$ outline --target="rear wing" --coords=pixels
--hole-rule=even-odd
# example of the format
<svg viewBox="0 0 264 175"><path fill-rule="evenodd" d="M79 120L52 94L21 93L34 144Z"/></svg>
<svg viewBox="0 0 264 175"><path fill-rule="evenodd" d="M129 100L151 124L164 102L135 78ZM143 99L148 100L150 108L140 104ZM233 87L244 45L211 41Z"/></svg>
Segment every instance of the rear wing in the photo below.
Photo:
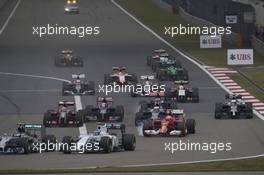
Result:
<svg viewBox="0 0 264 175"><path fill-rule="evenodd" d="M189 82L190 81L183 80L177 81L177 80L173 82L176 84L188 84Z"/></svg>
<svg viewBox="0 0 264 175"><path fill-rule="evenodd" d="M121 134L125 134L125 124L121 123L109 123L97 122L97 125L104 125L107 129L112 130L120 130L121 132Z"/></svg>
<svg viewBox="0 0 264 175"><path fill-rule="evenodd" d="M43 125L39 124L32 124L18 123L18 125L17 123L18 127L22 127L20 126L24 127L25 132L29 132L31 131L35 133L38 131L39 132L40 132L42 138L44 138L44 137L46 134L46 129Z"/></svg>
<svg viewBox="0 0 264 175"><path fill-rule="evenodd" d="M162 49L157 49L153 51L156 53L166 53L166 50Z"/></svg>
<svg viewBox="0 0 264 175"><path fill-rule="evenodd" d="M174 84L178 85L187 84L188 84L188 81L184 80L180 80L178 81L174 81Z"/></svg>
<svg viewBox="0 0 264 175"><path fill-rule="evenodd" d="M113 102L113 97L97 97L97 102L103 102L104 101L109 102Z"/></svg>
<svg viewBox="0 0 264 175"><path fill-rule="evenodd" d="M64 50L60 52L63 54L72 54L74 52L70 50Z"/></svg>
<svg viewBox="0 0 264 175"><path fill-rule="evenodd" d="M154 75L143 75L139 77L141 78L140 79L144 80L148 79L149 80L154 80L155 79Z"/></svg>
<svg viewBox="0 0 264 175"><path fill-rule="evenodd" d="M112 70L115 71L123 71L128 69L125 67L113 67Z"/></svg>
<svg viewBox="0 0 264 175"><path fill-rule="evenodd" d="M77 78L84 79L85 78L85 74L73 74L72 77L74 79L79 79Z"/></svg>
<svg viewBox="0 0 264 175"><path fill-rule="evenodd" d="M121 123L106 123L107 130L108 129L125 129L125 124Z"/></svg>
<svg viewBox="0 0 264 175"><path fill-rule="evenodd" d="M35 130L36 129L37 130L42 128L42 125L40 124L26 124L24 125L25 129L30 129Z"/></svg>
<svg viewBox="0 0 264 175"><path fill-rule="evenodd" d="M239 94L227 94L225 97L225 98L230 100L231 99L242 99L242 96Z"/></svg>
<svg viewBox="0 0 264 175"><path fill-rule="evenodd" d="M57 104L60 106L63 105L70 106L74 106L76 104L73 102L65 101L61 101Z"/></svg>
<svg viewBox="0 0 264 175"><path fill-rule="evenodd" d="M184 110L180 109L175 109L171 111L173 112L171 113L176 114L184 114Z"/></svg>

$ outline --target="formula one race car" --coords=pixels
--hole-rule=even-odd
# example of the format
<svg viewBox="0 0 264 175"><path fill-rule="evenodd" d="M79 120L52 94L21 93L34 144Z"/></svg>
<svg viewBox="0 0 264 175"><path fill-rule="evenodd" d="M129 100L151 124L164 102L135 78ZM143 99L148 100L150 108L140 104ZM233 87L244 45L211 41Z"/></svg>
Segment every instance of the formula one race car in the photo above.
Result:
<svg viewBox="0 0 264 175"><path fill-rule="evenodd" d="M73 102L64 101L60 101L58 105L58 109L56 110L47 110L47 112L45 112L43 120L43 125L46 127L78 127L83 126L83 116L81 112L81 109L80 111L76 111L75 107L75 103Z"/></svg>
<svg viewBox="0 0 264 175"><path fill-rule="evenodd" d="M81 58L80 57L73 54L73 51L69 50L65 50L61 52L61 55L55 57L55 66L60 67L81 67L83 66L83 62Z"/></svg>
<svg viewBox="0 0 264 175"><path fill-rule="evenodd" d="M111 74L105 74L104 77L104 84L111 84L115 82L115 83L123 85L121 84L132 84L137 83L137 79L136 75L132 74L128 74L126 69L125 67L119 68L121 67L113 67L112 72Z"/></svg>
<svg viewBox="0 0 264 175"><path fill-rule="evenodd" d="M145 137L156 136L185 136L188 134L194 134L195 132L195 126L196 124L194 119L185 119L184 116L183 110L172 110L172 111L168 113L166 117L158 119L144 121L143 126L143 134Z"/></svg>
<svg viewBox="0 0 264 175"><path fill-rule="evenodd" d="M176 102L166 98L160 99L162 98L158 97L154 99L156 100L146 101L141 101L139 110L136 114L135 121L135 125L138 126L142 124L143 122L143 121L151 119L157 119L162 118L166 116L166 111L168 110L172 110L177 109L177 105Z"/></svg>
<svg viewBox="0 0 264 175"><path fill-rule="evenodd" d="M251 103L245 102L246 101L242 100L242 96L237 94L227 94L226 97L227 101L224 103L216 103L215 106L215 118L218 119L223 118L221 117L237 118L244 117L249 119L253 118L253 108Z"/></svg>
<svg viewBox="0 0 264 175"><path fill-rule="evenodd" d="M124 107L121 105L117 105L116 108L113 104L113 98L111 97L97 97L97 106L87 105L85 109L83 110L82 111L84 118L85 121L87 122L91 121L108 122L122 122L124 117Z"/></svg>
<svg viewBox="0 0 264 175"><path fill-rule="evenodd" d="M178 102L184 102L182 103L189 102L198 103L199 101L199 89L197 88L188 88L183 86L183 84L180 84L176 89L168 90L166 92L166 97L170 98Z"/></svg>
<svg viewBox="0 0 264 175"><path fill-rule="evenodd" d="M174 81L176 83L188 83L189 79L188 73L186 69L182 68L178 68L173 66L171 66L164 69L158 69L156 75L157 79L161 81L166 81L166 80L170 81Z"/></svg>
<svg viewBox="0 0 264 175"><path fill-rule="evenodd" d="M152 70L156 72L159 69L165 69L171 66L178 68L182 68L181 62L180 61L175 59L175 58L169 56L167 57L160 57L160 59L154 60L152 64Z"/></svg>
<svg viewBox="0 0 264 175"><path fill-rule="evenodd" d="M154 80L154 75L150 76L146 75L142 76L139 78L144 81L140 84L137 84L136 87L141 87L140 90L141 91L133 90L135 91L131 91L131 96L134 97L149 97L164 96L165 92L165 85L161 85L156 83L151 82L150 80Z"/></svg>
<svg viewBox="0 0 264 175"><path fill-rule="evenodd" d="M152 63L155 61L160 59L160 57L167 57L169 56L167 52L165 51L167 50L161 49L156 49L158 50L154 50L152 56L148 56L147 59L147 64L148 66L152 66Z"/></svg>
<svg viewBox="0 0 264 175"><path fill-rule="evenodd" d="M63 139L63 145L62 149L61 149L63 153L68 154L73 152L80 153L84 153L99 152L108 153L116 151L134 151L136 147L136 139L134 135L132 134L126 134L125 130L125 126L124 124L116 123L108 123L104 124L101 124L97 125L97 129L93 132L87 133L87 135L81 135L78 139L74 140L71 136L65 136ZM122 132L120 133L110 133L109 130L119 130Z"/></svg>
<svg viewBox="0 0 264 175"><path fill-rule="evenodd" d="M85 78L85 75L83 74L77 75L75 74L71 76L73 77L71 78L75 79L71 82L63 82L62 95L94 95L95 93L95 86L93 81L91 81L87 82L81 80Z"/></svg>
<svg viewBox="0 0 264 175"><path fill-rule="evenodd" d="M19 123L16 131L13 135L9 136L6 135L0 138L0 153L25 154L39 152L40 152L40 148L41 149L45 151L54 151L54 148L50 147L48 147L48 143L55 144L57 141L55 136L53 135L47 135L43 126L39 124L27 124ZM40 147L40 143L42 143L42 147ZM46 145L43 147L44 143Z"/></svg>
<svg viewBox="0 0 264 175"><path fill-rule="evenodd" d="M79 12L79 7L77 1L78 0L66 0L66 3L64 9L65 13L73 13L78 14Z"/></svg>

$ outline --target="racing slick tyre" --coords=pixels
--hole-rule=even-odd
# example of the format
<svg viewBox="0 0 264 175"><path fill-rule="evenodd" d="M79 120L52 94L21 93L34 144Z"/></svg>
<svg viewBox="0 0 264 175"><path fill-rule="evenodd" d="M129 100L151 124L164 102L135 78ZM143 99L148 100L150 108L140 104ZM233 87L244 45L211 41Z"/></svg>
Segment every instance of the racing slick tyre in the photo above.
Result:
<svg viewBox="0 0 264 175"><path fill-rule="evenodd" d="M62 140L63 146L59 149L65 154L70 154L72 152L70 148L70 147L73 142L73 138L70 136L64 136Z"/></svg>
<svg viewBox="0 0 264 175"><path fill-rule="evenodd" d="M199 103L199 89L197 88L193 88L192 97L192 102L195 103Z"/></svg>
<svg viewBox="0 0 264 175"><path fill-rule="evenodd" d="M54 64L54 65L58 67L62 67L62 65L59 57L55 57Z"/></svg>
<svg viewBox="0 0 264 175"><path fill-rule="evenodd" d="M135 74L131 74L132 77L131 78L132 83L137 83L137 76Z"/></svg>
<svg viewBox="0 0 264 175"><path fill-rule="evenodd" d="M76 115L76 123L78 121L77 127L79 127L83 126L84 122L84 110L79 110Z"/></svg>
<svg viewBox="0 0 264 175"><path fill-rule="evenodd" d="M222 108L222 104L220 103L216 103L215 106L215 119L221 119L222 116L221 115L222 111L221 113Z"/></svg>
<svg viewBox="0 0 264 175"><path fill-rule="evenodd" d="M68 84L68 82L63 82L62 87L62 96L67 96L71 94L67 93L66 92L66 91L70 91L72 89L69 89Z"/></svg>
<svg viewBox="0 0 264 175"><path fill-rule="evenodd" d="M45 135L43 139L42 140L43 144L44 142L46 146L46 151L53 151L51 152L55 151L56 148L54 148L56 147L51 145L56 143L57 143L57 140L55 135ZM50 145L48 145L49 143ZM50 147L47 147L48 146Z"/></svg>
<svg viewBox="0 0 264 175"><path fill-rule="evenodd" d="M107 84L105 85L112 83L111 78L109 74L104 74L104 84Z"/></svg>
<svg viewBox="0 0 264 175"><path fill-rule="evenodd" d="M252 103L249 103L247 102L245 103L247 112L246 113L246 118L248 119L252 119L253 117L253 108Z"/></svg>
<svg viewBox="0 0 264 175"><path fill-rule="evenodd" d="M153 125L151 121L146 120L146 121L143 122L143 127L142 128L143 132L143 136L145 137L149 137L152 135L150 135L146 133L145 134L145 130L152 130L153 129Z"/></svg>
<svg viewBox="0 0 264 175"><path fill-rule="evenodd" d="M185 69L183 69L183 79L186 81L190 80L189 79L188 71Z"/></svg>
<svg viewBox="0 0 264 175"><path fill-rule="evenodd" d="M15 153L20 154L27 154L29 153L31 149L30 144L29 144L27 139L25 138L17 138L13 140L11 144L10 142L11 145L9 145L9 143L10 141L6 143L5 148L4 146L4 151L7 151L9 149L16 149L17 152Z"/></svg>
<svg viewBox="0 0 264 175"><path fill-rule="evenodd" d="M147 102L144 100L143 100L139 102L140 106L140 111L143 111L147 109L148 107Z"/></svg>
<svg viewBox="0 0 264 175"><path fill-rule="evenodd" d="M92 115L92 111L94 107L91 105L87 105L84 110L83 113L83 118L84 122L89 122L89 121L86 116L88 116Z"/></svg>
<svg viewBox="0 0 264 175"><path fill-rule="evenodd" d="M95 85L94 81L89 81L88 84L88 91L92 91L87 94L91 95L95 95Z"/></svg>
<svg viewBox="0 0 264 175"><path fill-rule="evenodd" d="M165 72L161 70L158 70L157 72L157 76L156 76L159 81L164 81L165 79Z"/></svg>
<svg viewBox="0 0 264 175"><path fill-rule="evenodd" d="M152 65L152 69L155 73L157 71L159 63L158 61L153 61Z"/></svg>
<svg viewBox="0 0 264 175"><path fill-rule="evenodd" d="M151 64L151 57L147 57L147 66L150 66Z"/></svg>
<svg viewBox="0 0 264 175"><path fill-rule="evenodd" d="M195 134L195 127L196 123L194 119L187 119L186 121L186 125L187 133L190 134Z"/></svg>
<svg viewBox="0 0 264 175"><path fill-rule="evenodd" d="M100 148L102 148L103 152L106 153L110 153L112 150L112 142L110 138L108 137L102 137L99 143Z"/></svg>
<svg viewBox="0 0 264 175"><path fill-rule="evenodd" d="M138 96L137 93L133 92L132 90L131 93L131 97L137 97Z"/></svg>
<svg viewBox="0 0 264 175"><path fill-rule="evenodd" d="M176 126L176 130L182 131L181 132L180 137L185 137L186 135L186 124L183 122L179 122Z"/></svg>
<svg viewBox="0 0 264 175"><path fill-rule="evenodd" d="M178 68L181 68L182 66L180 61L178 60L176 60L174 66Z"/></svg>
<svg viewBox="0 0 264 175"><path fill-rule="evenodd" d="M122 139L123 141L124 150L127 151L134 151L136 147L136 140L135 135L131 134L124 134Z"/></svg>
<svg viewBox="0 0 264 175"><path fill-rule="evenodd" d="M117 105L116 108L116 112L115 112L118 117L119 115L119 120L118 118L117 122L122 122L124 118L124 107L121 105Z"/></svg>
<svg viewBox="0 0 264 175"><path fill-rule="evenodd" d="M79 67L83 67L83 62L82 58L78 57L77 57L75 61L73 63L74 66Z"/></svg>
<svg viewBox="0 0 264 175"><path fill-rule="evenodd" d="M139 126L140 124L141 122L142 124L142 116L141 112L137 112L135 118L135 126Z"/></svg>
<svg viewBox="0 0 264 175"><path fill-rule="evenodd" d="M48 122L50 121L51 117L51 113L48 109L48 111L44 113L43 121L43 125L46 127L50 127L50 124Z"/></svg>

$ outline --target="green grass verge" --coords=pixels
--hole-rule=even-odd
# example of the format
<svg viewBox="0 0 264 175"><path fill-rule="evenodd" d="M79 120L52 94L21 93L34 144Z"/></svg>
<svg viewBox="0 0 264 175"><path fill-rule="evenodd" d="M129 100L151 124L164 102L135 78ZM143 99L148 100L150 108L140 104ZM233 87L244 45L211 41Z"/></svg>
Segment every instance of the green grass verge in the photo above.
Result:
<svg viewBox="0 0 264 175"><path fill-rule="evenodd" d="M171 43L175 46L189 53L207 65L214 66L223 67L227 67L227 48L237 48L237 46L228 43L224 41L223 44L223 48L219 49L200 49L199 44L199 35L179 35L174 38L169 37L164 35L164 26L179 26L179 24L186 25L187 24L180 15L170 13L165 11L159 7L151 0L117 0L117 2L140 20L165 39ZM264 58L260 54L254 53L255 66L260 65L264 65Z"/></svg>
<svg viewBox="0 0 264 175"><path fill-rule="evenodd" d="M250 82L241 75L239 74L234 74L230 75L231 80L232 79L242 87L245 89L257 98L262 101L264 101L264 93L262 92ZM264 72L244 72L243 74L251 80L255 82L258 86L264 88Z"/></svg>
<svg viewBox="0 0 264 175"><path fill-rule="evenodd" d="M259 87L264 88L264 72L262 71L253 71L251 72L245 72L244 74L249 78L255 82L257 84L258 84Z"/></svg>
<svg viewBox="0 0 264 175"><path fill-rule="evenodd" d="M112 167L92 168L70 169L12 169L0 170L0 173L5 174L9 174L22 173L26 174L33 173L105 173L110 172L108 173L140 172L199 172L222 171L264 171L264 158L255 158L251 159L226 161L206 163L187 164L177 165L152 166L142 167Z"/></svg>

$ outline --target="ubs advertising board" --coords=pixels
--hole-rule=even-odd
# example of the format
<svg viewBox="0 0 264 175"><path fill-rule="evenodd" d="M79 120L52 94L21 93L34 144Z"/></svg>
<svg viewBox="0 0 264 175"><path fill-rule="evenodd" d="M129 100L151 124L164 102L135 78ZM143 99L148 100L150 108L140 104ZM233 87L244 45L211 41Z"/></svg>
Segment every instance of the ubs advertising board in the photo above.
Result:
<svg viewBox="0 0 264 175"><path fill-rule="evenodd" d="M200 38L200 48L221 48L222 46L222 40L221 35L212 36L206 35L201 35Z"/></svg>
<svg viewBox="0 0 264 175"><path fill-rule="evenodd" d="M250 65L254 64L253 49L228 49L227 52L227 61L228 65Z"/></svg>

